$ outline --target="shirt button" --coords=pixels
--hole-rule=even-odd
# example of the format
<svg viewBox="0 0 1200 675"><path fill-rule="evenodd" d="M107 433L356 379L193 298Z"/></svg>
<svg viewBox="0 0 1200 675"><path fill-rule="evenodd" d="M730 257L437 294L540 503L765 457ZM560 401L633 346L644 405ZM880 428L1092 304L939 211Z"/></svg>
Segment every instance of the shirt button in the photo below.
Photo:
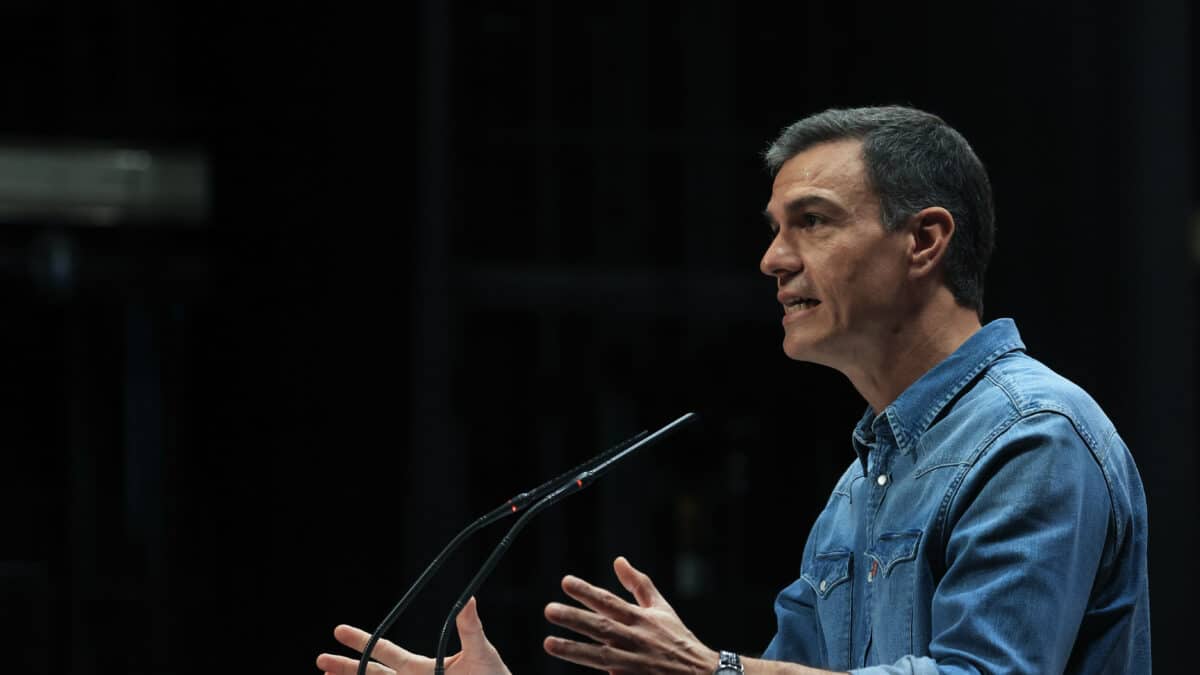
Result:
<svg viewBox="0 0 1200 675"><path fill-rule="evenodd" d="M827 581L823 580L822 580L819 585L819 589L823 594L827 589L827 585L828 587Z"/></svg>
<svg viewBox="0 0 1200 675"><path fill-rule="evenodd" d="M886 486L889 481L889 477L885 474L882 474L878 476L876 483L881 487Z"/></svg>

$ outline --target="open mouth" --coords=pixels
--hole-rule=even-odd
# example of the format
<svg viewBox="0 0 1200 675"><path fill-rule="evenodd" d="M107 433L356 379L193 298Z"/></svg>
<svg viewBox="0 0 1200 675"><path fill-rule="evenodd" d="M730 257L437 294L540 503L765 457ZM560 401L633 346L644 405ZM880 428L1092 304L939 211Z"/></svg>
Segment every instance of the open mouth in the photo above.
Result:
<svg viewBox="0 0 1200 675"><path fill-rule="evenodd" d="M820 301L812 298L796 298L784 304L784 308L785 314L790 314L812 308L820 304Z"/></svg>

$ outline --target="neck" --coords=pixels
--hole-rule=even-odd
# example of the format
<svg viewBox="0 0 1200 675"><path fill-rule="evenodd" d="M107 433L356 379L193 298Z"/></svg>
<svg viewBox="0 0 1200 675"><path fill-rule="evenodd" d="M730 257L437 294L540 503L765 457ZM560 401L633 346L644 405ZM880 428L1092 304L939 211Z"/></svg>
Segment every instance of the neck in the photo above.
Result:
<svg viewBox="0 0 1200 675"><path fill-rule="evenodd" d="M888 327L870 349L856 355L851 366L840 369L877 414L881 412L915 381L951 354L982 326L975 311L958 305L946 291L946 298L942 298L901 322Z"/></svg>

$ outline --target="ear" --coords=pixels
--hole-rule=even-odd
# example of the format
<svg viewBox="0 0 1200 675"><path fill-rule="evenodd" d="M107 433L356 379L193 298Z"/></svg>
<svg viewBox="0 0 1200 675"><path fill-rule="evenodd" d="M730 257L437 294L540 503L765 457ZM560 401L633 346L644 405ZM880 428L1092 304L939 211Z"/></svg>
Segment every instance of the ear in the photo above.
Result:
<svg viewBox="0 0 1200 675"><path fill-rule="evenodd" d="M955 223L952 214L942 207L928 207L913 215L908 224L911 237L911 248L909 254L909 272L912 277L922 277L935 273L939 268L955 230Z"/></svg>

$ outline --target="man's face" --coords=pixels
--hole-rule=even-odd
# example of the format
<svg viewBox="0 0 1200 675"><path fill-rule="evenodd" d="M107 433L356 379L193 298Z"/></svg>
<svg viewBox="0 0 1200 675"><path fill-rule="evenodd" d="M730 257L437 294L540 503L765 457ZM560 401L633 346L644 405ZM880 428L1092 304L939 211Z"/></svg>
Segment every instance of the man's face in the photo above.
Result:
<svg viewBox="0 0 1200 675"><path fill-rule="evenodd" d="M906 307L904 296L910 238L903 228L893 234L886 231L880 219L879 201L867 181L858 139L820 143L786 161L776 176L766 213L775 235L760 264L762 272L777 279L778 299L783 306L784 352L793 359L816 362L845 371L873 355L899 327Z"/></svg>

